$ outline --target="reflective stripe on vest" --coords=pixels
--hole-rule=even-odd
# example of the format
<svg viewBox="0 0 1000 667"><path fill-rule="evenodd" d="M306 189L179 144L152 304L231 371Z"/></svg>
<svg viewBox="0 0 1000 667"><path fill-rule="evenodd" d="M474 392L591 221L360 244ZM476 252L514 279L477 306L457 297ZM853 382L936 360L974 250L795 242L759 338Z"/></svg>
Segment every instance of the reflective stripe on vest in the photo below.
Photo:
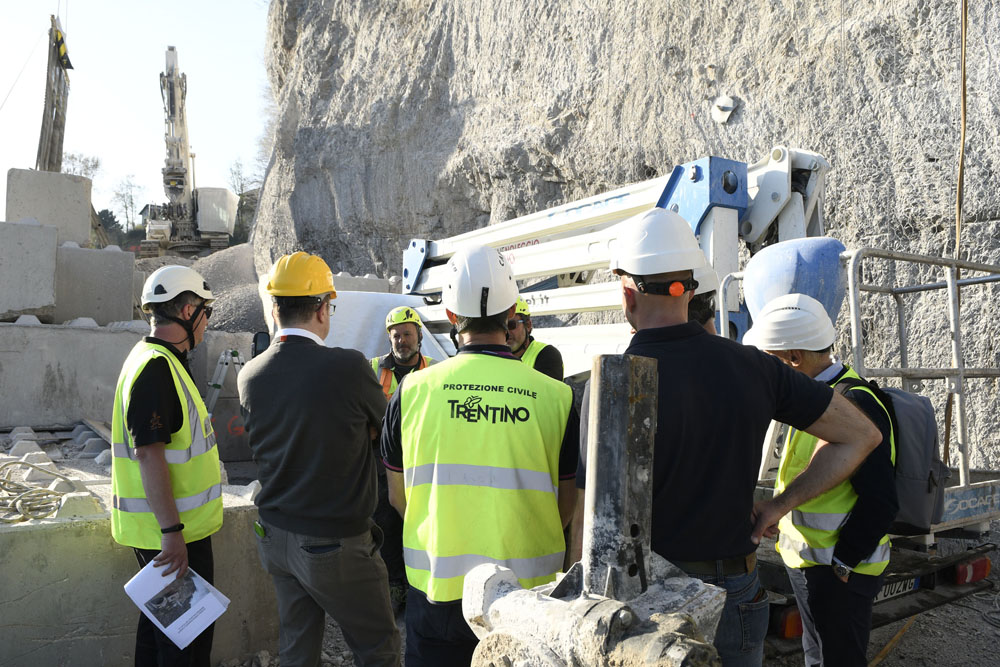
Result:
<svg viewBox="0 0 1000 667"><path fill-rule="evenodd" d="M188 417L188 423L195 424L202 423L202 428L193 430L191 444L185 449L164 449L164 456L167 464L181 464L186 463L195 457L206 453L216 446L216 441L214 430L211 425L211 417L206 413L203 423L197 405L186 382L181 381L181 385L186 401ZM123 440L112 442L112 453L114 457L136 459L135 448L130 446ZM184 369L177 366L177 362L168 357L164 357L172 367L174 374L184 373ZM123 429L123 438L129 438L128 429ZM127 405L123 404L123 414L127 414Z"/></svg>
<svg viewBox="0 0 1000 667"><path fill-rule="evenodd" d="M804 503L778 521L780 535L776 546L786 566L796 568L831 564L841 528L847 520L857 500L857 495L848 478L822 494ZM815 437L795 429L790 429L781 458L775 488L775 494L781 493L810 463L817 441ZM880 574L887 567L891 545L888 535L884 535L872 553L855 567L853 571L870 575ZM845 370L831 386L845 378L861 379L853 370L845 366ZM890 433L891 461L895 462L895 433ZM877 399L874 393L860 385L851 390L865 391Z"/></svg>
<svg viewBox="0 0 1000 667"><path fill-rule="evenodd" d="M210 417L192 379L167 348L140 340L132 350L122 367L116 391L112 420L112 536L121 544L146 549L159 549L161 542L159 525L147 500L136 455L126 423L129 401L134 381L153 358L162 358L167 361L176 394L185 404L181 429L173 434L163 449L164 457L169 467L171 489L181 521L185 526L183 533L186 542L196 541L212 534L221 527L223 510L219 457Z"/></svg>
<svg viewBox="0 0 1000 667"><path fill-rule="evenodd" d="M432 557L427 552L404 547L404 560L407 567L418 570L428 571L431 577L438 579L446 579L463 576L473 568L482 564L496 564L510 569L523 578L532 579L545 577L561 570L564 558L564 551L533 558L518 558L498 559L476 554L469 554L441 557Z"/></svg>
<svg viewBox="0 0 1000 667"><path fill-rule="evenodd" d="M781 532L779 536L778 545L783 556L787 552L797 553L801 558L814 564L821 564L828 565L832 564L835 546L823 548L811 547L807 544L794 539L785 532ZM865 574L872 574L865 571L870 567L877 567L881 565L883 570L890 557L891 545L888 541L878 545L874 551L853 570ZM881 573L881 569L874 574Z"/></svg>
<svg viewBox="0 0 1000 667"><path fill-rule="evenodd" d="M390 399L397 389L398 383L395 377L395 374L391 368L380 367L380 362L385 357L376 357L369 360L371 365L385 396L386 400ZM419 371L429 366L434 361L429 358L421 355L419 364L416 370Z"/></svg>
<svg viewBox="0 0 1000 667"><path fill-rule="evenodd" d="M221 497L221 485L215 485L208 489L192 496L174 499L178 512L188 512ZM152 512L146 498L121 498L113 496L113 506L123 512Z"/></svg>
<svg viewBox="0 0 1000 667"><path fill-rule="evenodd" d="M521 362L532 368L534 368L539 354L548 344L532 339L529 342L521 358Z"/></svg>
<svg viewBox="0 0 1000 667"><path fill-rule="evenodd" d="M561 567L565 547L557 501L559 453L573 397L569 387L509 358L480 354L463 354L432 366L408 379L400 397L404 487L407 501L403 534L404 557L408 582L437 603L461 599L465 573L478 564L495 563L511 568L525 588L551 582Z"/></svg>
<svg viewBox="0 0 1000 667"><path fill-rule="evenodd" d="M404 481L407 488L424 484L484 486L496 489L533 490L555 494L557 487L552 484L550 472L531 470L461 464L446 464L432 463L404 469Z"/></svg>

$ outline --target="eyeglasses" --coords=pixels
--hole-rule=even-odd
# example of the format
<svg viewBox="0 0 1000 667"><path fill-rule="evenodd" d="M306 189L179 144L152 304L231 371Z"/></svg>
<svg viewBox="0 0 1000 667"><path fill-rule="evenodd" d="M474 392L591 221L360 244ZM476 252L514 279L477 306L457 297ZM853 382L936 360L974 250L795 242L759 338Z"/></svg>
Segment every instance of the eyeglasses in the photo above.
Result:
<svg viewBox="0 0 1000 667"><path fill-rule="evenodd" d="M512 330L517 328L518 324L523 323L523 319L516 318L507 321L507 329Z"/></svg>
<svg viewBox="0 0 1000 667"><path fill-rule="evenodd" d="M336 304L331 300L321 300L315 311L318 311L326 304L328 308L328 312L329 316L333 316L336 309Z"/></svg>
<svg viewBox="0 0 1000 667"><path fill-rule="evenodd" d="M211 318L214 308L210 306L205 306L204 311L206 319L207 319Z"/></svg>

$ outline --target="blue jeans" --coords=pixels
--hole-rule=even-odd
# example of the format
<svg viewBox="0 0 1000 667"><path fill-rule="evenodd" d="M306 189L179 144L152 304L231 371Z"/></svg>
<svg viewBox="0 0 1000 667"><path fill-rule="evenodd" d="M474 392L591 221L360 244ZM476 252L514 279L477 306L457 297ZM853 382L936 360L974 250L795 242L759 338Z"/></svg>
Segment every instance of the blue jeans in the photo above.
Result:
<svg viewBox="0 0 1000 667"><path fill-rule="evenodd" d="M713 575L689 574L702 581L726 589L726 600L713 644L720 655L724 667L762 666L764 642L769 620L769 605L766 591L761 588L756 567L753 572L734 575L717 574Z"/></svg>

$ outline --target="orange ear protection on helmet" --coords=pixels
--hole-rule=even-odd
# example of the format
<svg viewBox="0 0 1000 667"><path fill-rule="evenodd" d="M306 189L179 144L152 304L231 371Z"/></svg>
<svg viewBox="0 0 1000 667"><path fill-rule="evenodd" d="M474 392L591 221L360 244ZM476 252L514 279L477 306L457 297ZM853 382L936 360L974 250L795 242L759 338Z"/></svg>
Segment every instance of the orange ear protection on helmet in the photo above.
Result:
<svg viewBox="0 0 1000 667"><path fill-rule="evenodd" d="M644 294L663 295L678 297L682 295L687 291L693 291L698 288L699 282L692 278L682 280L676 280L669 283L647 283L642 276L632 276L639 291Z"/></svg>

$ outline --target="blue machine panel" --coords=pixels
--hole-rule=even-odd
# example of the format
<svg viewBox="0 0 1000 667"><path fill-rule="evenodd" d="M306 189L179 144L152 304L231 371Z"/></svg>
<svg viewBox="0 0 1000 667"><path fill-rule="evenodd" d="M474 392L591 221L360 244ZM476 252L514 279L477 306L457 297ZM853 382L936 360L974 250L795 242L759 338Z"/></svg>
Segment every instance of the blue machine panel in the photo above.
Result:
<svg viewBox="0 0 1000 667"><path fill-rule="evenodd" d="M656 206L678 212L691 226L694 232L698 235L700 225L711 208L718 206L735 209L739 212L739 218L743 217L748 206L747 179L747 163L712 156L703 158L675 167Z"/></svg>

